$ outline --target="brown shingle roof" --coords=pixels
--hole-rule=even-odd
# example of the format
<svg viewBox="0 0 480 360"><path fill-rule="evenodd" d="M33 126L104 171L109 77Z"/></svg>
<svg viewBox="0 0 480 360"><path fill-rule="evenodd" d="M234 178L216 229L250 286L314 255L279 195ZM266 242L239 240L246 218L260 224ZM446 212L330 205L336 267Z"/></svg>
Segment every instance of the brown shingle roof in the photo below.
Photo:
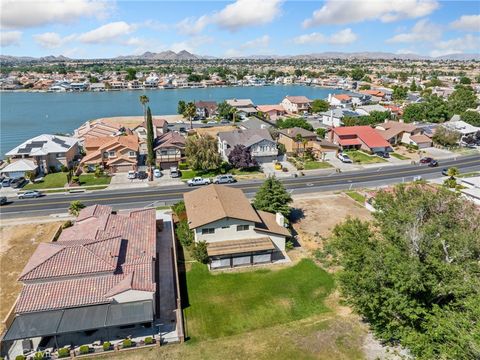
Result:
<svg viewBox="0 0 480 360"><path fill-rule="evenodd" d="M244 194L240 189L219 185L213 184L184 194L184 198L190 230L224 218L231 218L255 222L261 222L261 220Z"/></svg>
<svg viewBox="0 0 480 360"><path fill-rule="evenodd" d="M313 101L304 96L286 96L286 97L291 103L300 104L310 103Z"/></svg>
<svg viewBox="0 0 480 360"><path fill-rule="evenodd" d="M298 127L293 127L295 128L291 128L279 130L279 134L280 133L290 138L295 139L295 137L299 134L303 137L312 137L316 138L316 134L312 132L302 128Z"/></svg>
<svg viewBox="0 0 480 360"><path fill-rule="evenodd" d="M250 252L257 251L274 250L275 246L269 237L264 237L262 238L245 239L237 240L229 240L225 241L215 242L208 243L207 250L208 256L214 256L230 254L234 254Z"/></svg>
<svg viewBox="0 0 480 360"><path fill-rule="evenodd" d="M180 148L184 148L185 146L186 141L184 137L177 132L169 132L160 136L156 139L155 146L155 150L163 148L168 148L173 147Z"/></svg>
<svg viewBox="0 0 480 360"><path fill-rule="evenodd" d="M276 220L276 214L271 213L259 210L257 210L257 213L261 219L263 223L257 223L254 229L267 232L286 236L290 236L290 233L288 229L278 224Z"/></svg>

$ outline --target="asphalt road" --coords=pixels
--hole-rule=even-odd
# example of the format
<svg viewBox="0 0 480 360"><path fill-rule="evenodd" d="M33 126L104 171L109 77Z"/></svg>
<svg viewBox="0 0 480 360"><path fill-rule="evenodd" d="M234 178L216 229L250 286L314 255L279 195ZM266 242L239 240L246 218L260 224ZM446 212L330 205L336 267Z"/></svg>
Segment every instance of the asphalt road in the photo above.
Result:
<svg viewBox="0 0 480 360"><path fill-rule="evenodd" d="M32 216L41 216L68 212L67 211L71 201L78 200L86 205L99 204L109 205L116 209L123 209L163 205L170 204L182 199L182 194L193 189L185 185L164 187L138 188L75 194L49 194L41 198L17 200L0 208L0 214L2 218L8 218ZM480 155L460 157L455 160L443 160L437 168L431 168L425 165L415 165L387 166L380 168L344 173L333 174L326 176L307 176L296 178L286 178L282 180L286 188L293 193L301 193L327 191L364 187L374 187L391 184L412 181L415 176L421 176L425 179L441 177L441 169L454 166L463 172L480 171ZM256 180L230 185L241 188L248 195L253 195L261 184L263 180Z"/></svg>

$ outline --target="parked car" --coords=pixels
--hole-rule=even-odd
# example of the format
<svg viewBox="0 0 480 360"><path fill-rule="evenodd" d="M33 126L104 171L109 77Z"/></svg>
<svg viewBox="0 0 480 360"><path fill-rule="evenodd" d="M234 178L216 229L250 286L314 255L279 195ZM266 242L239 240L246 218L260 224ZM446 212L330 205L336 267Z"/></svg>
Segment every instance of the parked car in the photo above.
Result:
<svg viewBox="0 0 480 360"><path fill-rule="evenodd" d="M232 183L236 182L236 179L230 174L227 174L223 175L218 175L218 176L214 178L213 183L216 184Z"/></svg>
<svg viewBox="0 0 480 360"><path fill-rule="evenodd" d="M136 178L137 176L136 172L132 170L130 170L129 172L128 170L127 178L132 180Z"/></svg>
<svg viewBox="0 0 480 360"><path fill-rule="evenodd" d="M438 165L438 161L436 160L431 159L433 160L429 163L428 164L429 167L437 167Z"/></svg>
<svg viewBox="0 0 480 360"><path fill-rule="evenodd" d="M0 206L4 205L8 202L7 197L3 196L1 196L0 199Z"/></svg>
<svg viewBox="0 0 480 360"><path fill-rule="evenodd" d="M154 170L153 172L155 177L158 178L162 176L162 174L160 170L161 169L154 169Z"/></svg>
<svg viewBox="0 0 480 360"><path fill-rule="evenodd" d="M138 171L137 174L137 178L141 180L147 179L148 177L147 173L144 171Z"/></svg>
<svg viewBox="0 0 480 360"><path fill-rule="evenodd" d="M422 180L422 176L420 175L415 176L413 177L413 181L421 181Z"/></svg>
<svg viewBox="0 0 480 360"><path fill-rule="evenodd" d="M2 182L2 184L1 182L2 187L10 187L10 184L12 180L9 178L5 178Z"/></svg>
<svg viewBox="0 0 480 360"><path fill-rule="evenodd" d="M388 152L384 152L381 151L377 152L374 154L382 158L390 158L390 156Z"/></svg>
<svg viewBox="0 0 480 360"><path fill-rule="evenodd" d="M173 166L174 167L170 167L170 176L173 178L177 178L181 176L181 174L177 167Z"/></svg>
<svg viewBox="0 0 480 360"><path fill-rule="evenodd" d="M21 187L26 183L26 179L23 177L19 177L21 178L17 178L11 181L10 186L11 184L11 187L16 189Z"/></svg>
<svg viewBox="0 0 480 360"><path fill-rule="evenodd" d="M211 183L210 179L206 178L199 177L195 177L187 181L188 186L192 186L207 185Z"/></svg>
<svg viewBox="0 0 480 360"><path fill-rule="evenodd" d="M431 158L432 157L423 157L425 158L421 158L420 161L421 164L428 164L435 159Z"/></svg>
<svg viewBox="0 0 480 360"><path fill-rule="evenodd" d="M42 193L36 190L28 190L22 193L18 194L18 198L20 199L29 198L37 198L42 196Z"/></svg>
<svg viewBox="0 0 480 360"><path fill-rule="evenodd" d="M340 152L337 156L339 160L340 160L344 163L353 163L353 162L348 156L348 155L341 153Z"/></svg>
<svg viewBox="0 0 480 360"><path fill-rule="evenodd" d="M448 175L448 171L449 169L447 168L443 168L441 173L442 173L443 176L450 176Z"/></svg>

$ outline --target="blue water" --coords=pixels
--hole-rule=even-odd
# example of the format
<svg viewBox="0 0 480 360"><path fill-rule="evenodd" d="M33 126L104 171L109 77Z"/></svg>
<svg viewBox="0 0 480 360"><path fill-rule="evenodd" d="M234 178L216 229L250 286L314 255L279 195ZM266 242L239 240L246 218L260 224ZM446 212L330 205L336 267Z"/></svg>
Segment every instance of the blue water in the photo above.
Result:
<svg viewBox="0 0 480 360"><path fill-rule="evenodd" d="M251 98L255 104L272 104L279 103L287 95L304 95L311 99L326 98L329 93L342 93L343 91L323 88L293 85L283 86L203 88L193 89L130 91L118 91L95 93L91 92L79 93L42 93L20 92L6 92L0 93L0 113L1 117L0 138L0 158L6 152L28 139L43 133L72 133L74 129L89 120L104 117L142 115L142 108L139 102L139 95L146 94L150 100L149 105L154 115L161 115L176 114L178 101L209 100L220 102L226 99L239 98Z"/></svg>

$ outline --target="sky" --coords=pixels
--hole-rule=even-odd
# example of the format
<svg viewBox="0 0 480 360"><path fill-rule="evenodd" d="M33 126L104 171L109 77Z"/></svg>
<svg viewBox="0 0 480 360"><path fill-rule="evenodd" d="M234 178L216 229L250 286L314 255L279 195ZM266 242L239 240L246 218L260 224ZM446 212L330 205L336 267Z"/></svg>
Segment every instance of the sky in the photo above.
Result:
<svg viewBox="0 0 480 360"><path fill-rule="evenodd" d="M316 53L329 51L352 52L366 51L437 56L456 53L480 53L480 1L396 0L366 0L284 1L280 0L182 1L45 0L0 0L0 39L2 55L29 56L63 55L73 58L109 58L121 55L137 55L149 51L153 52L186 50L195 54L222 57L233 57L253 55L292 55Z"/></svg>

